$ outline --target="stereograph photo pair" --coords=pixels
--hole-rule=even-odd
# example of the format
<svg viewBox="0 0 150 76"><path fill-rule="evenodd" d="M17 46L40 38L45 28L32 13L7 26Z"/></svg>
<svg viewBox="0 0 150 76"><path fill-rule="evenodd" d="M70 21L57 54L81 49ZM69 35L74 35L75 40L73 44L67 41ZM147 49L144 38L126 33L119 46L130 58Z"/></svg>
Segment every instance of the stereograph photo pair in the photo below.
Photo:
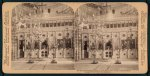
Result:
<svg viewBox="0 0 150 76"><path fill-rule="evenodd" d="M3 4L2 10L3 30L3 60L2 64L3 72L11 74L28 73L41 74L39 73L50 74L86 74L139 74L143 74L147 72L148 63L147 56L147 27L148 11L148 7L146 3L140 2L86 2L7 2Z"/></svg>

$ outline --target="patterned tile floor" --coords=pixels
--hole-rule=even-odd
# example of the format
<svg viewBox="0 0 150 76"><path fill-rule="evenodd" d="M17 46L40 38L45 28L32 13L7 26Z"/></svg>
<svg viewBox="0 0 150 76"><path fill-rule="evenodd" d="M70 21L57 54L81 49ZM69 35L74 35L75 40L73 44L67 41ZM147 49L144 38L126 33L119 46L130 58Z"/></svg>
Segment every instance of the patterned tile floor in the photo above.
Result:
<svg viewBox="0 0 150 76"><path fill-rule="evenodd" d="M110 61L106 61L106 62L99 60L98 59L99 63L97 64L91 64L92 62L92 60L81 60L77 62L75 62L72 60L58 60L58 63L57 64L53 64L52 65L51 60L39 61L34 61L34 63L27 63L27 60L23 60L25 61L13 61L12 64L12 68L18 70L105 70L103 71L108 70L138 70L138 61L134 60L130 61L132 60L120 61L123 63L121 64L114 64L115 62L114 60Z"/></svg>

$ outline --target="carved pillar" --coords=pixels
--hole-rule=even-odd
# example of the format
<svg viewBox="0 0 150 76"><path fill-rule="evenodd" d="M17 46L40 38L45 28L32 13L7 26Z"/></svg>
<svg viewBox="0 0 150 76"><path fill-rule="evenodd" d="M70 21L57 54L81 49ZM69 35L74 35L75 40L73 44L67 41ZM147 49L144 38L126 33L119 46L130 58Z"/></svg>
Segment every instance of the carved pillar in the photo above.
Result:
<svg viewBox="0 0 150 76"><path fill-rule="evenodd" d="M105 51L105 45L106 43L104 41L103 46L103 52L102 56L104 59Z"/></svg>
<svg viewBox="0 0 150 76"><path fill-rule="evenodd" d="M65 59L66 55L65 57L66 53L66 49L63 49L63 54L64 52L63 56Z"/></svg>
<svg viewBox="0 0 150 76"><path fill-rule="evenodd" d="M17 47L18 45L17 50L17 59L21 56L19 55L20 53L20 48L19 50L20 44L20 43L19 39L20 41L19 36L18 34L18 41L17 39L18 43Z"/></svg>
<svg viewBox="0 0 150 76"><path fill-rule="evenodd" d="M78 57L79 46L78 43L79 37L78 39L79 35L78 37L79 33L78 35L78 29L77 27L74 31L74 60L77 61L79 60Z"/></svg>
<svg viewBox="0 0 150 76"><path fill-rule="evenodd" d="M78 51L78 57L80 61L81 58L81 49L80 48L82 47L77 47L79 48ZM79 45L80 45L80 44L79 43Z"/></svg>
<svg viewBox="0 0 150 76"><path fill-rule="evenodd" d="M78 52L78 49L77 38L74 43L75 48L74 49L74 58L76 62L78 59L78 54L77 56Z"/></svg>
<svg viewBox="0 0 150 76"><path fill-rule="evenodd" d="M40 59L41 57L41 40L39 43L39 50L38 53Z"/></svg>
<svg viewBox="0 0 150 76"><path fill-rule="evenodd" d="M25 59L26 49L26 44L27 40L26 42L27 36L26 38L27 34L25 32L24 44L25 48L24 46L24 57Z"/></svg>
<svg viewBox="0 0 150 76"><path fill-rule="evenodd" d="M84 42L83 38L83 34L81 37L83 39L79 39L81 40L79 44L81 49L81 59L84 59L84 51L83 46L84 48L83 40Z"/></svg>

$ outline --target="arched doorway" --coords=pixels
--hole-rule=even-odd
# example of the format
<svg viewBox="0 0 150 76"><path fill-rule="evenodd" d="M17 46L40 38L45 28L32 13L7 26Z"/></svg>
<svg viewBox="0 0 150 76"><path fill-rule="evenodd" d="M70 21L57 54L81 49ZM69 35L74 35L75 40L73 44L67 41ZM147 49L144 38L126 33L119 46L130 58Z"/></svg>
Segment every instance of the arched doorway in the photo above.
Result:
<svg viewBox="0 0 150 76"><path fill-rule="evenodd" d="M87 58L88 58L88 41L87 40L83 42L84 46L83 49L84 47L84 57Z"/></svg>
<svg viewBox="0 0 150 76"><path fill-rule="evenodd" d="M88 34L82 34L82 59L88 58L89 56L88 47L89 49L89 43Z"/></svg>
<svg viewBox="0 0 150 76"><path fill-rule="evenodd" d="M19 45L20 55L19 53L20 58L24 58L24 51L25 47L23 46L25 46L24 42L26 41L24 40L19 40Z"/></svg>
<svg viewBox="0 0 150 76"><path fill-rule="evenodd" d="M107 59L111 59L113 55L113 51L112 42L110 39L107 43L106 41L105 47L104 58Z"/></svg>
<svg viewBox="0 0 150 76"><path fill-rule="evenodd" d="M48 41L46 40L45 39L42 43L41 47L42 51L41 53L41 57L46 58L47 58L49 53L48 52Z"/></svg>

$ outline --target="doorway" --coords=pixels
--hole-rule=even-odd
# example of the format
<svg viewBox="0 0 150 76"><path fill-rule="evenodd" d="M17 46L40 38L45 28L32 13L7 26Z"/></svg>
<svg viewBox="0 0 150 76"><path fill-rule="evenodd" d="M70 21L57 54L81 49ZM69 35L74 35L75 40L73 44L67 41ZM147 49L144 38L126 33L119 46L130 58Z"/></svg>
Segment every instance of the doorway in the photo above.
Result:
<svg viewBox="0 0 150 76"><path fill-rule="evenodd" d="M84 41L84 58L88 58L88 41Z"/></svg>
<svg viewBox="0 0 150 76"><path fill-rule="evenodd" d="M113 53L112 42L111 40L107 42L105 46L105 56L104 54L105 58L109 59L112 58Z"/></svg>
<svg viewBox="0 0 150 76"><path fill-rule="evenodd" d="M42 43L41 48L42 50L41 55L43 58L47 58L49 54L48 52L48 48L49 44L48 46L48 40L44 40Z"/></svg>
<svg viewBox="0 0 150 76"><path fill-rule="evenodd" d="M20 40L19 42L20 42L19 46L20 54L20 58L24 58L24 40Z"/></svg>

